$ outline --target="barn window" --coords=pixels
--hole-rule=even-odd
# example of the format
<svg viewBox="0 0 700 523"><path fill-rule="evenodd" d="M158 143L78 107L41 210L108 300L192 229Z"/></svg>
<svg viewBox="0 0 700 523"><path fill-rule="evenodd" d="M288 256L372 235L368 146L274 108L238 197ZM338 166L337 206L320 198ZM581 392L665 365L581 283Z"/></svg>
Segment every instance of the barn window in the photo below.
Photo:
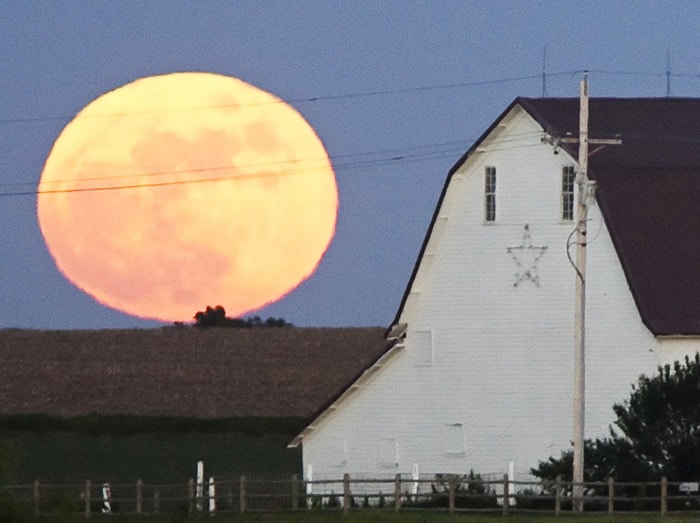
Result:
<svg viewBox="0 0 700 523"><path fill-rule="evenodd" d="M573 166L564 166L562 172L562 188L561 192L562 204L562 219L566 221L572 221L574 217L574 193L575 171Z"/></svg>
<svg viewBox="0 0 700 523"><path fill-rule="evenodd" d="M464 457L466 450L464 428L463 423L453 423L446 426L445 457Z"/></svg>
<svg viewBox="0 0 700 523"><path fill-rule="evenodd" d="M494 222L496 218L496 167L488 166L485 171L485 190L484 194L485 198L485 222Z"/></svg>

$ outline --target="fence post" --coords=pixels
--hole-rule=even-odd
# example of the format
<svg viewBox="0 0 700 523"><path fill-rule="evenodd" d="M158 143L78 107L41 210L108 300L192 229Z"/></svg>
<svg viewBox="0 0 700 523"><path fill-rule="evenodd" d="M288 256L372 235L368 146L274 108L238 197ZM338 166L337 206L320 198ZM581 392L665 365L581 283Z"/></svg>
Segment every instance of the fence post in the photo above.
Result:
<svg viewBox="0 0 700 523"><path fill-rule="evenodd" d="M612 477L609 477L608 482L608 512L611 516L614 512L614 481Z"/></svg>
<svg viewBox="0 0 700 523"><path fill-rule="evenodd" d="M561 481L561 477L559 474L556 478L555 491L555 516L559 516L561 511L561 494L562 490Z"/></svg>
<svg viewBox="0 0 700 523"><path fill-rule="evenodd" d="M395 477L395 510L398 511L401 509L401 476L398 472Z"/></svg>
<svg viewBox="0 0 700 523"><path fill-rule="evenodd" d="M84 511L85 519L90 519L91 511L91 481L87 479L85 483L84 502L85 500Z"/></svg>
<svg viewBox="0 0 700 523"><path fill-rule="evenodd" d="M667 492L668 488L667 477L661 477L661 516L665 516L667 509Z"/></svg>
<svg viewBox="0 0 700 523"><path fill-rule="evenodd" d="M449 484L449 513L454 513L455 507L455 498L456 482L452 479L450 479Z"/></svg>
<svg viewBox="0 0 700 523"><path fill-rule="evenodd" d="M159 513L159 509L160 495L159 490L156 489L153 494L153 511L154 515Z"/></svg>
<svg viewBox="0 0 700 523"><path fill-rule="evenodd" d="M138 479L136 483L136 513L141 515L142 511L142 480Z"/></svg>
<svg viewBox="0 0 700 523"><path fill-rule="evenodd" d="M216 512L216 485L214 477L210 477L208 484L208 509L211 516Z"/></svg>
<svg viewBox="0 0 700 523"><path fill-rule="evenodd" d="M197 511L200 512L203 510L204 486L204 466L203 461L198 461L197 464L196 491L196 499L195 506Z"/></svg>
<svg viewBox="0 0 700 523"><path fill-rule="evenodd" d="M245 476L241 474L240 479L239 504L240 513L244 513L246 510L246 497L245 480Z"/></svg>
<svg viewBox="0 0 700 523"><path fill-rule="evenodd" d="M509 496L509 489L510 487L509 482L509 478L508 474L504 474L503 479L503 514L505 517L508 513L509 503L510 503Z"/></svg>
<svg viewBox="0 0 700 523"><path fill-rule="evenodd" d="M40 499L40 485L39 480L34 480L33 489L33 497L34 511L35 515L38 515L39 511Z"/></svg>
<svg viewBox="0 0 700 523"><path fill-rule="evenodd" d="M194 496L195 492L194 485L194 479L190 478L188 482L188 513L190 514L193 512L194 508Z"/></svg>
<svg viewBox="0 0 700 523"><path fill-rule="evenodd" d="M306 469L306 473L303 477L304 486L305 492L305 498L307 509L311 509L313 506L313 465L309 464Z"/></svg>
<svg viewBox="0 0 700 523"><path fill-rule="evenodd" d="M348 473L344 473L343 480L343 514L348 514L351 502L350 500L351 498L350 485L350 477Z"/></svg>
<svg viewBox="0 0 700 523"><path fill-rule="evenodd" d="M296 474L294 474L291 479L292 497L292 510L298 510L298 500L299 502L298 496L299 492L298 491L298 478Z"/></svg>

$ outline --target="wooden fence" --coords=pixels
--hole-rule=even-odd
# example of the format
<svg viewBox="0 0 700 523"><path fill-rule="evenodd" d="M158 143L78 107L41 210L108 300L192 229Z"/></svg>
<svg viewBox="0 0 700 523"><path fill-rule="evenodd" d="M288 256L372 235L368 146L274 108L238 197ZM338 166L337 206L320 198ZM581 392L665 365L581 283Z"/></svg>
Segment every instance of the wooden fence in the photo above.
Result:
<svg viewBox="0 0 700 523"><path fill-rule="evenodd" d="M302 481L296 475L286 479L262 479L243 476L197 484L192 478L187 484L158 485L146 484L139 480L131 484L113 485L88 481L80 485L50 485L36 481L32 484L5 487L17 501L30 504L38 515L81 513L86 519L104 514L141 514L210 512L269 512L311 510L334 510L346 512L358 510L439 510L451 512L475 511L507 514L534 512L558 514L572 509L571 496L573 483L560 480L551 483L510 481L506 474L500 481L488 481L454 474L415 478L397 475L392 479L354 479L347 474L340 480ZM687 512L700 512L700 499L694 483L672 483L663 478L657 483L622 483L611 480L601 483L584 483L584 512L614 513L634 511L661 514Z"/></svg>

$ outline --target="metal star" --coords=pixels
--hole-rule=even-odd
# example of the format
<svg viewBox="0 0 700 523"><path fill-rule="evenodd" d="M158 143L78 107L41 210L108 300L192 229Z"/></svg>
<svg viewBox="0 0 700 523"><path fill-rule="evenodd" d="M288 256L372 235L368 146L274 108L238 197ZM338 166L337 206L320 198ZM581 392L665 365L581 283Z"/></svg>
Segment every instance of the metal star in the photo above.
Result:
<svg viewBox="0 0 700 523"><path fill-rule="evenodd" d="M513 285L516 287L523 281L530 281L539 287L539 276L537 263L549 247L545 246L533 246L532 243L529 224L524 225L524 232L521 245L507 248L507 252L512 256L519 270L515 275L516 279Z"/></svg>

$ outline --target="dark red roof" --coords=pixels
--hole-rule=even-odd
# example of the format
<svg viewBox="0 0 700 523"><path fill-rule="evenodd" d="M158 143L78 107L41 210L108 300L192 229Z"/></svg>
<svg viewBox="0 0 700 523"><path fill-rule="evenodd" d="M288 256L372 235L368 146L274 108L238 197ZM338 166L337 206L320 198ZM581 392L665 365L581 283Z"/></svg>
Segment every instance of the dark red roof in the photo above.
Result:
<svg viewBox="0 0 700 523"><path fill-rule="evenodd" d="M642 320L654 335L700 335L700 98L591 98L589 102L589 137L594 138L621 138L622 145L607 146L589 156L589 177L597 182L596 198L613 241ZM521 105L550 135L579 137L579 98L517 98L470 148L450 170L417 262L394 321L398 322L451 177L466 159L514 106ZM575 159L578 155L578 145L561 145Z"/></svg>
<svg viewBox="0 0 700 523"><path fill-rule="evenodd" d="M700 98L640 98L632 99L610 98L592 98L589 102L589 137L594 138L611 138L619 136L623 144L612 147L606 147L590 156L589 164L590 174L597 169L603 170L641 168L645 170L660 169L665 172L681 168L697 169L700 165ZM567 132L578 137L579 98L551 99L517 98L516 102L535 118L550 133L564 136ZM577 145L569 150L575 158L578 154Z"/></svg>
<svg viewBox="0 0 700 523"><path fill-rule="evenodd" d="M589 177L597 182L596 198L613 241L643 322L656 335L700 335L700 99L671 98L623 99L594 99L590 99L589 134L591 138L621 137L622 145L608 146L591 155L589 161ZM579 99L524 99L515 100L551 134L578 136ZM576 158L578 153L575 145L569 152Z"/></svg>

